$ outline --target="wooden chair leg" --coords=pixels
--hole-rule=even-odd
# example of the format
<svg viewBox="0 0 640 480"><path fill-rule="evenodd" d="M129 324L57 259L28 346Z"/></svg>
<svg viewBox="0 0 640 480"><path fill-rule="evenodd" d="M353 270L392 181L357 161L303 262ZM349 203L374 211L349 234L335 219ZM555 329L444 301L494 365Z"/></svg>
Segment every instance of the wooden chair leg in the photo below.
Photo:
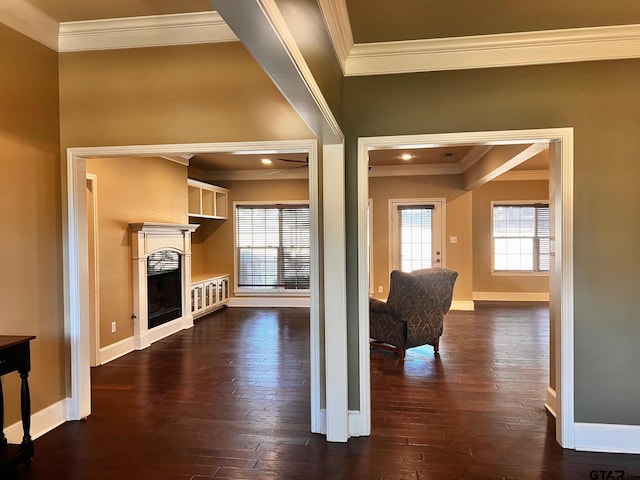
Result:
<svg viewBox="0 0 640 480"><path fill-rule="evenodd" d="M372 347L381 349L393 352L395 354L399 357L401 361L404 361L405 355L405 351L403 348L392 345L374 340L370 340L370 346Z"/></svg>
<svg viewBox="0 0 640 480"><path fill-rule="evenodd" d="M439 354L439 340L440 339L436 340L434 347L434 354Z"/></svg>

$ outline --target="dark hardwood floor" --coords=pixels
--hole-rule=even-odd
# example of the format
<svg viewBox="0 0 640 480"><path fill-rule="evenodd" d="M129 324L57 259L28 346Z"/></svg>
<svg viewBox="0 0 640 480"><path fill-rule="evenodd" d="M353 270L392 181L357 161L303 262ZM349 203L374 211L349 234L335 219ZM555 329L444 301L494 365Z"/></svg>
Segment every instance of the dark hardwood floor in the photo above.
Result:
<svg viewBox="0 0 640 480"><path fill-rule="evenodd" d="M243 479L556 479L590 479L592 470L623 470L626 475L640 475L640 459L636 456L565 451L554 440L554 420L543 407L548 379L548 313L545 306L481 306L473 313L451 312L446 321L440 356L434 358L431 346L409 350L404 364L387 351L371 352L372 436L352 439L346 444L326 443L324 436L310 434L308 309L226 309L199 320L195 327L92 370L93 413L87 422L68 422L35 441L36 454L30 469L21 467L3 477L13 479L109 479L204 480L212 478Z"/></svg>

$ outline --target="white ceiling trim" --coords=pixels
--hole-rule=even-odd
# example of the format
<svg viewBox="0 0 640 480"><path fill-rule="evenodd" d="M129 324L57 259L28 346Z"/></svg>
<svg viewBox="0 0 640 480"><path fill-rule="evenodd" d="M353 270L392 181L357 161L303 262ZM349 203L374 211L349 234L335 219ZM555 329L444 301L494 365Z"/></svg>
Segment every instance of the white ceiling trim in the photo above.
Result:
<svg viewBox="0 0 640 480"><path fill-rule="evenodd" d="M293 168L295 169L276 170L272 169L256 170L228 170L206 171L201 171L201 176L204 180L211 181L271 181L280 180L303 179L308 178L308 168Z"/></svg>
<svg viewBox="0 0 640 480"><path fill-rule="evenodd" d="M0 22L30 38L54 50L58 50L59 23L25 0L3 0L0 3Z"/></svg>
<svg viewBox="0 0 640 480"><path fill-rule="evenodd" d="M549 180L549 170L511 170L493 179L492 181L521 181L544 180Z"/></svg>
<svg viewBox="0 0 640 480"><path fill-rule="evenodd" d="M491 145L475 145L463 159L459 162L461 167L462 171L466 171L494 147Z"/></svg>
<svg viewBox="0 0 640 480"><path fill-rule="evenodd" d="M355 44L346 61L346 76L352 76L482 68L575 62L640 57L640 25L630 25L583 28L447 38L377 43Z"/></svg>
<svg viewBox="0 0 640 480"><path fill-rule="evenodd" d="M354 44L345 0L319 0L325 22L339 62L346 76L369 75L530 65L630 58L640 58L640 24L596 27L419 40L360 44ZM238 41L237 37L216 11L59 23L25 0L3 0L0 4L0 21L11 28L56 51L64 52Z"/></svg>
<svg viewBox="0 0 640 480"><path fill-rule="evenodd" d="M450 175L454 175L463 173L463 170L459 163L455 163L451 164L436 164L414 165L400 165L378 166L372 166L368 173L370 177L410 176Z"/></svg>
<svg viewBox="0 0 640 480"><path fill-rule="evenodd" d="M65 52L116 49L208 43L238 41L237 37L216 11L188 13L87 21L65 22L60 24L59 43L59 52Z"/></svg>
<svg viewBox="0 0 640 480"><path fill-rule="evenodd" d="M354 42L347 8L345 0L319 0L319 4L336 56L344 74L346 73L346 62L349 54L354 46Z"/></svg>

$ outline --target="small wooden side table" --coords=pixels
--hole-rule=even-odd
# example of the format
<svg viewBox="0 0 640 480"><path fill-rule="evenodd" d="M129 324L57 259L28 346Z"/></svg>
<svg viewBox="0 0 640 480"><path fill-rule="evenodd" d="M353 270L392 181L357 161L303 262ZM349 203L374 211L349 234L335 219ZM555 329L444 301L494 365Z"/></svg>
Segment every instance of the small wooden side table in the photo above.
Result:
<svg viewBox="0 0 640 480"><path fill-rule="evenodd" d="M22 463L30 464L34 454L33 442L29 433L31 417L30 408L30 396L27 378L30 370L30 346L29 342L35 338L34 336L0 336L0 376L17 370L21 379L21 415L23 430L23 439L20 445L9 444L4 434L4 403L2 385L0 381L0 427L2 431L0 435L0 471L10 469Z"/></svg>

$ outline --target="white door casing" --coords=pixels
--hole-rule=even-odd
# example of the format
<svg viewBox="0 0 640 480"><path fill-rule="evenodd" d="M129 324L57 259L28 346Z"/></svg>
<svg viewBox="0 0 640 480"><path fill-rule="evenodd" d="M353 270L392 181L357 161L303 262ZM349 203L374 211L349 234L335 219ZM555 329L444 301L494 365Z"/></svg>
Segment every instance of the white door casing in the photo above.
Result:
<svg viewBox="0 0 640 480"><path fill-rule="evenodd" d="M402 145L439 145L443 146L481 144L554 143L557 154L556 160L550 163L550 182L554 183L555 199L552 223L556 224L555 239L555 261L561 270L550 279L556 285L550 285L550 289L558 288L560 305L550 305L560 314L555 324L556 344L556 392L557 396L556 439L563 448L575 448L574 393L574 314L573 233L573 128L565 128L472 132L374 137L362 137L358 139L358 249L359 253L358 275L359 341L360 397L361 435L369 435L371 427L370 369L369 346L369 309L368 282L369 268L367 250L368 155L369 150L380 148L388 149Z"/></svg>

